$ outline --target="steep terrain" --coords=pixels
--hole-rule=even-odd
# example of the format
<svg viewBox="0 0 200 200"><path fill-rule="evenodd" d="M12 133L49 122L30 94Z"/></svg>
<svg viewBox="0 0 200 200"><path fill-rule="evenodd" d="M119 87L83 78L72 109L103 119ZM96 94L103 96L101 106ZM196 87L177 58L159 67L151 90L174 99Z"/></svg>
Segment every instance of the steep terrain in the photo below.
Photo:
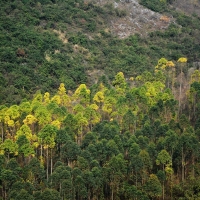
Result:
<svg viewBox="0 0 200 200"><path fill-rule="evenodd" d="M194 0L175 0L171 1L171 3L168 8L169 10L161 13L153 11L153 10L143 6L139 3L143 2L147 2L149 1L131 0L107 0L101 0L97 1L93 0L89 2L96 3L101 6L108 4L112 4L113 7L123 11L124 16L120 17L121 18L115 17L110 18L112 19L108 19L110 26L111 32L116 35L120 38L125 38L133 34L139 34L142 36L147 36L149 32L153 32L153 31L166 29L171 23L175 23L176 20L170 12L169 13L170 9L183 13L187 15L195 15L200 16L200 1Z"/></svg>
<svg viewBox="0 0 200 200"><path fill-rule="evenodd" d="M56 0L35 1L25 0L21 1L17 0L11 1L0 1L0 74L1 78L0 83L0 103L10 103L19 102L24 98L28 98L38 90L55 92L61 82L65 84L69 90L73 90L81 83L86 83L90 86L94 83L98 83L99 79L105 82L111 82L117 72L122 71L127 79L131 77L135 77L145 70L152 71L160 58L165 57L169 60L177 61L181 57L187 57L189 65L186 67L192 67L194 62L198 64L200 56L200 22L197 16L189 16L177 11L168 1L166 2L158 0L142 0L138 1L134 0L125 1L113 0L84 1L80 0Z"/></svg>
<svg viewBox="0 0 200 200"><path fill-rule="evenodd" d="M198 14L193 14L189 9L190 3L196 3L200 1L192 1L184 2L185 7L175 7L178 1L168 0L127 0L123 1L117 0L14 0L10 1L2 0L0 4L0 186L0 200L147 200L163 199L168 200L200 200L200 63L200 22Z"/></svg>
<svg viewBox="0 0 200 200"><path fill-rule="evenodd" d="M120 10L124 12L124 16L120 17L112 17L108 20L110 24L111 33L118 36L120 38L125 38L131 35L135 34L139 34L142 36L147 36L149 32L165 29L169 26L170 23L174 23L174 21L175 21L171 15L166 15L155 12L139 4L138 0L134 0L124 1L126 0L114 1L115 0L105 1L103 0L98 2L98 5L102 6L108 3L112 4L115 8Z"/></svg>
<svg viewBox="0 0 200 200"><path fill-rule="evenodd" d="M191 15L195 14L199 16L200 18L200 1L198 0L174 0L172 6L173 4L173 6L176 10L181 11L187 14Z"/></svg>

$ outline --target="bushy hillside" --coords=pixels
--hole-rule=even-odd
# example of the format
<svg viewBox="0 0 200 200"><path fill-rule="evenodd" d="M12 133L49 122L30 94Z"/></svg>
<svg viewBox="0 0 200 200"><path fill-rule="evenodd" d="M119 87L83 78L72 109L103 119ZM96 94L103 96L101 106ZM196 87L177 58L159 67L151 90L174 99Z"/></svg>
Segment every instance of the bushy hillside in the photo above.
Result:
<svg viewBox="0 0 200 200"><path fill-rule="evenodd" d="M48 0L44 1L14 0L12 1L0 1L0 58L1 88L0 102L12 104L20 101L24 98L28 98L38 90L54 92L61 82L65 84L67 88L73 90L79 83L86 83L91 84L98 81L97 79L112 80L115 74L121 70L127 78L134 77L139 73L145 70L152 71L156 64L155 60L165 57L170 60L176 60L182 56L188 57L188 62L191 66L195 62L199 61L200 54L199 35L200 26L199 19L195 16L190 17L172 10L170 11L176 20L176 23L172 24L165 30L158 30L151 33L145 38L137 34L130 36L125 39L120 39L112 33L111 35L110 19L121 19L127 15L126 11L119 7L114 8L113 4L109 3L101 5L94 1L90 2L79 0L74 1L70 0L64 1L59 0L55 1ZM168 2L164 2L164 6L161 12L169 12L169 6ZM140 2L152 9L153 9L148 0ZM94 70L98 70L95 77L87 78L92 74Z"/></svg>

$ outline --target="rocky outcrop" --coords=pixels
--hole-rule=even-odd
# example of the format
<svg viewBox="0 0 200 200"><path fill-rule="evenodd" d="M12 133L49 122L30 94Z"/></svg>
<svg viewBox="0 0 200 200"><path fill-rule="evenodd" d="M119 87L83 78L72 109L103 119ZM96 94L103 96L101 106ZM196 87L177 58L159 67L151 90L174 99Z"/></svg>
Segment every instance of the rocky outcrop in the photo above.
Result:
<svg viewBox="0 0 200 200"><path fill-rule="evenodd" d="M111 32L115 34L121 38L124 38L132 34L136 34L137 33L143 36L145 36L150 32L157 30L159 30L166 29L169 25L170 23L174 22L174 19L170 16L163 15L159 13L157 13L149 9L148 9L141 5L139 3L137 0L125 0L120 0L120 2L116 2L114 3L114 7L126 10L127 14L126 16L119 18L115 18L111 20Z"/></svg>
<svg viewBox="0 0 200 200"><path fill-rule="evenodd" d="M108 20L110 24L110 30L113 34L118 36L120 38L125 38L132 34L139 34L142 36L146 36L150 32L158 30L166 29L170 23L175 23L175 19L171 16L167 15L163 15L146 8L139 4L139 0L90 0L94 3L96 3L101 6L102 6L108 3L112 3L115 8L117 9L126 11L126 16L120 17L114 17ZM195 13L196 15L200 16L200 0L173 0L171 6L173 8L180 12L184 12L186 14L190 14L190 15Z"/></svg>
<svg viewBox="0 0 200 200"><path fill-rule="evenodd" d="M126 13L126 15L121 17L115 17L108 19L108 20L110 24L110 30L112 34L116 35L120 38L125 38L133 34L140 34L141 36L145 36L150 32L158 30L166 29L168 27L170 23L174 22L174 19L170 16L163 15L146 8L143 6L139 4L138 0L121 0L117 1L113 0L100 0L96 1L92 0L94 2L101 6L105 5L107 3L112 3L115 9L124 10Z"/></svg>

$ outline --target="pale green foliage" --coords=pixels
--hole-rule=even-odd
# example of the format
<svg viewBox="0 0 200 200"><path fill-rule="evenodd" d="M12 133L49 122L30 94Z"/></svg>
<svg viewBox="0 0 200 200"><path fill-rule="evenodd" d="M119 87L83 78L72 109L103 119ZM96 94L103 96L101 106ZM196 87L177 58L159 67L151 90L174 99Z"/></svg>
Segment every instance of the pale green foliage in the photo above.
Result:
<svg viewBox="0 0 200 200"><path fill-rule="evenodd" d="M10 155L8 154L12 154L17 155L18 153L18 146L14 141L10 139L6 139L0 146L0 154L5 154L3 153Z"/></svg>
<svg viewBox="0 0 200 200"><path fill-rule="evenodd" d="M15 138L17 140L19 137L23 135L26 136L27 139L30 140L32 139L32 133L30 128L28 127L30 126L24 125L23 125L19 128L21 129L17 131Z"/></svg>
<svg viewBox="0 0 200 200"><path fill-rule="evenodd" d="M46 146L47 147L54 148L55 144L55 139L57 131L57 128L55 126L48 124L38 133L38 136L40 143Z"/></svg>
<svg viewBox="0 0 200 200"><path fill-rule="evenodd" d="M167 151L166 150L162 150L158 155L156 160L156 164L158 165L162 164L163 165L167 165L165 164L171 163L171 157Z"/></svg>
<svg viewBox="0 0 200 200"><path fill-rule="evenodd" d="M48 124L51 120L51 115L49 111L48 111L46 107L41 105L41 106L38 107L35 111L35 116L38 121L39 125L44 125Z"/></svg>
<svg viewBox="0 0 200 200"><path fill-rule="evenodd" d="M76 101L78 101L85 106L86 105L88 105L90 100L90 90L88 89L87 88L85 84L81 84L76 90L73 96Z"/></svg>

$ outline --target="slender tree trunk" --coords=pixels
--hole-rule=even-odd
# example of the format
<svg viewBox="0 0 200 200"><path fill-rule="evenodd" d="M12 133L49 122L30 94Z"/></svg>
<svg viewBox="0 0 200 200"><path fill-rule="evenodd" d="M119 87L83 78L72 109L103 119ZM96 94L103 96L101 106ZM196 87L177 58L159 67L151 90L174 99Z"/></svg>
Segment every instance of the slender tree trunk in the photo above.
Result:
<svg viewBox="0 0 200 200"><path fill-rule="evenodd" d="M181 74L180 81L179 94L179 101L178 112L179 117L181 113L181 104L182 90L182 65L181 67Z"/></svg>
<svg viewBox="0 0 200 200"><path fill-rule="evenodd" d="M162 184L163 190L162 192L163 194L162 193L163 197L162 199L164 200L165 198L165 191L164 184L164 180L163 182L163 186Z"/></svg>
<svg viewBox="0 0 200 200"><path fill-rule="evenodd" d="M53 160L52 151L52 147L51 150L51 174L52 176L53 164Z"/></svg>
<svg viewBox="0 0 200 200"><path fill-rule="evenodd" d="M61 181L59 186L60 188L60 195L63 200L62 189Z"/></svg>
<svg viewBox="0 0 200 200"><path fill-rule="evenodd" d="M165 196L165 190L164 185L164 181L163 179L162 189L163 187L162 192L162 199L164 200ZM163 171L164 173L164 168L165 168L163 163Z"/></svg>
<svg viewBox="0 0 200 200"><path fill-rule="evenodd" d="M41 143L40 155L42 159L43 150L43 147Z"/></svg>
<svg viewBox="0 0 200 200"><path fill-rule="evenodd" d="M195 115L196 117L196 108L195 110L196 102L195 101L196 97L196 93L194 96L193 109L193 117L195 121L196 119Z"/></svg>
<svg viewBox="0 0 200 200"><path fill-rule="evenodd" d="M46 163L47 168L46 171L47 181L48 183L48 172L49 164L49 160L48 156L50 156L48 154L48 146L46 152L47 150L46 155L47 153L47 160L46 161L47 165Z"/></svg>
<svg viewBox="0 0 200 200"><path fill-rule="evenodd" d="M138 184L137 172L136 170L135 174L136 172L136 184L135 182L136 185L136 189Z"/></svg>
<svg viewBox="0 0 200 200"><path fill-rule="evenodd" d="M2 185L2 197L4 200L4 195L3 184Z"/></svg>
<svg viewBox="0 0 200 200"><path fill-rule="evenodd" d="M3 127L3 123L1 123L1 134L2 142L4 142L4 134Z"/></svg>
<svg viewBox="0 0 200 200"><path fill-rule="evenodd" d="M175 73L173 69L172 71L172 81L171 85L172 83L171 88L173 95L174 93L174 84L175 80L174 82L175 76L174 75Z"/></svg>
<svg viewBox="0 0 200 200"><path fill-rule="evenodd" d="M194 155L192 155L192 178L196 177L195 176L194 163Z"/></svg>
<svg viewBox="0 0 200 200"><path fill-rule="evenodd" d="M6 186L5 189L4 193L5 191L5 200L7 199Z"/></svg>
<svg viewBox="0 0 200 200"><path fill-rule="evenodd" d="M114 191L112 187L111 199L112 200L114 200Z"/></svg>
<svg viewBox="0 0 200 200"><path fill-rule="evenodd" d="M184 168L185 162L184 158L183 147L182 148L182 181L184 181Z"/></svg>
<svg viewBox="0 0 200 200"><path fill-rule="evenodd" d="M171 200L173 200L172 185L172 173L170 176L170 188Z"/></svg>

